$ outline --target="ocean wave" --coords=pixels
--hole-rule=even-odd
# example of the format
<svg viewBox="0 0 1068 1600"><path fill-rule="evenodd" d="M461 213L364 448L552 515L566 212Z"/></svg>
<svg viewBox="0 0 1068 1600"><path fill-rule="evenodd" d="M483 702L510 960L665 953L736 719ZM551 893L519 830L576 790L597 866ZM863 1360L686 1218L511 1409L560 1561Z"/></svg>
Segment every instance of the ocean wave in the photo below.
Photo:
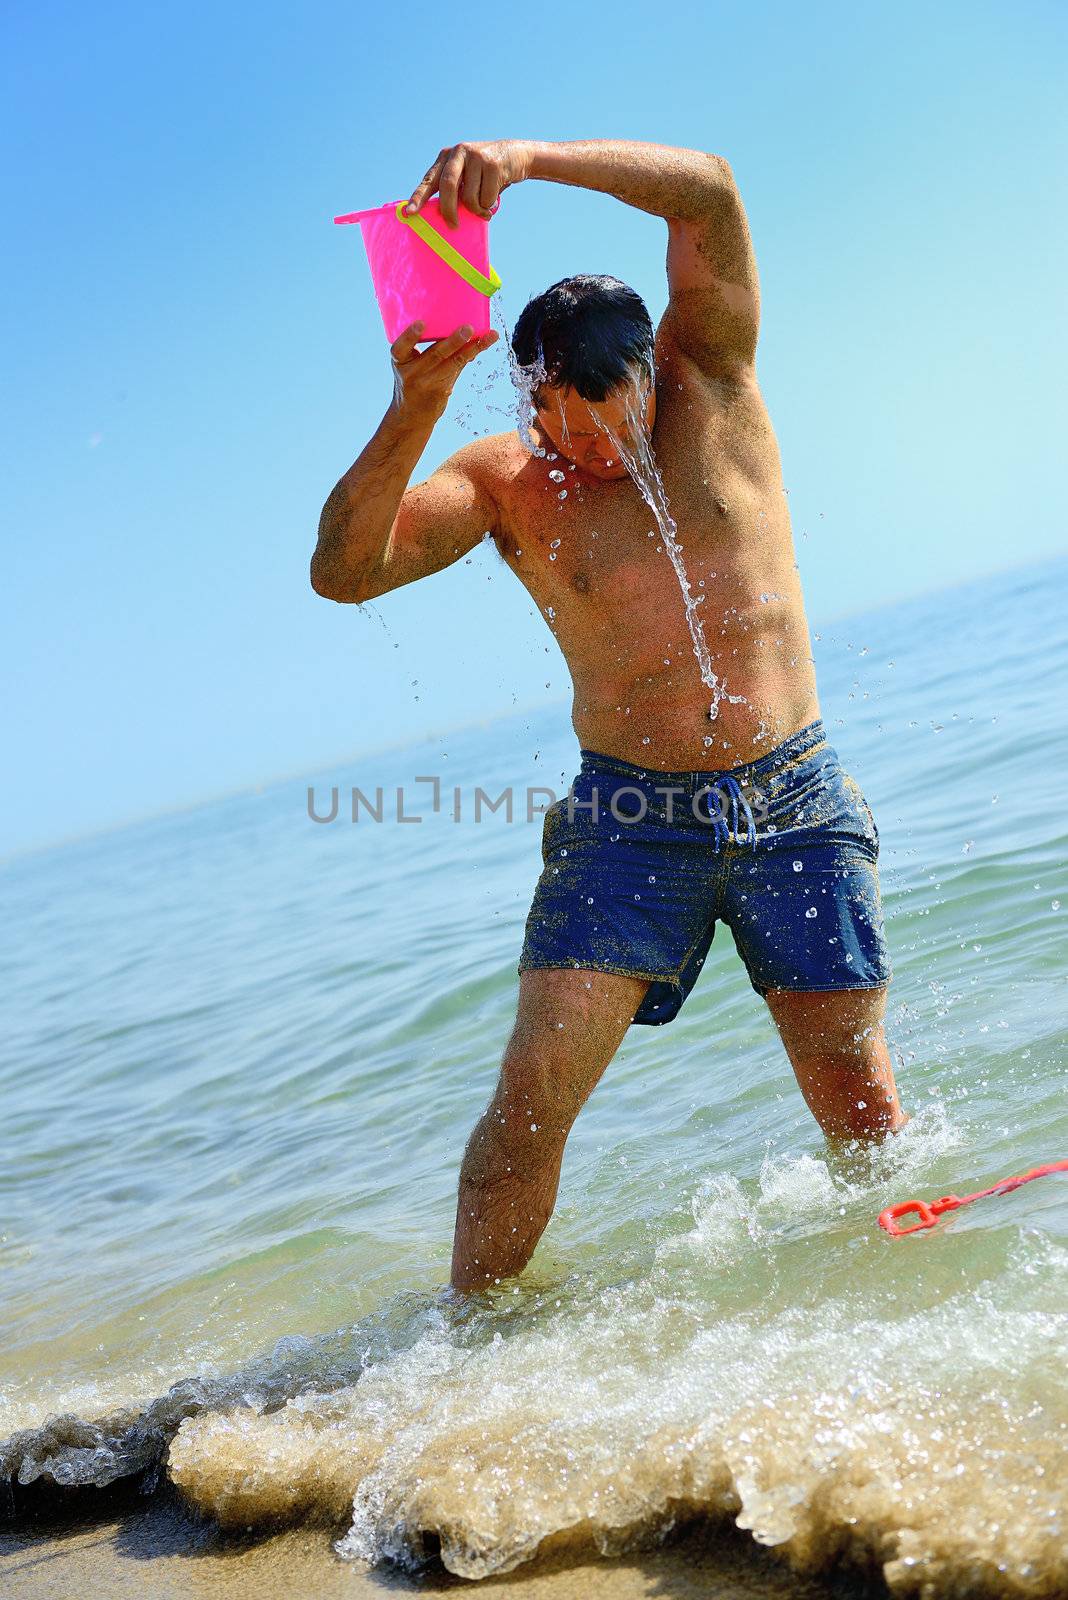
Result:
<svg viewBox="0 0 1068 1600"><path fill-rule="evenodd" d="M887 1301L860 1318L851 1302L815 1300L758 1323L752 1314L702 1325L696 1308L672 1296L670 1273L596 1295L599 1305L560 1307L535 1327L473 1347L453 1339L444 1317L403 1353L368 1368L357 1385L326 1395L301 1395L268 1416L248 1408L183 1421L170 1448L169 1473L191 1502L226 1525L351 1519L337 1549L352 1558L417 1566L437 1551L448 1570L471 1579L508 1572L548 1545L613 1551L659 1538L682 1521L731 1517L800 1571L817 1572L836 1565L881 1566L893 1594L1062 1596L1068 1586L1063 1497L1068 1401L1064 1375L1068 1333L1055 1286L1063 1255L1037 1236L1016 1252L1030 1291L1012 1306L964 1288L911 1315Z"/></svg>
<svg viewBox="0 0 1068 1600"><path fill-rule="evenodd" d="M165 1472L191 1505L228 1528L316 1522L339 1534L336 1549L348 1559L416 1568L434 1556L466 1579L506 1573L547 1550L610 1554L657 1542L684 1524L733 1520L800 1574L845 1567L880 1571L895 1596L1061 1596L1068 1591L1063 1488L1068 1437L1068 1322L1061 1293L1068 1253L1043 1230L1002 1219L896 1244L853 1223L959 1139L961 1130L934 1104L893 1145L857 1158L766 1155L754 1177L723 1174L698 1183L689 1201L690 1225L663 1217L651 1246L556 1282L530 1271L521 1282L481 1296L397 1295L359 1324L326 1337L292 1337L230 1375L189 1378L152 1403L93 1422L59 1416L0 1445L0 1472L20 1483L105 1484L137 1472L151 1485ZM797 1269L816 1232L824 1237L807 1283Z"/></svg>

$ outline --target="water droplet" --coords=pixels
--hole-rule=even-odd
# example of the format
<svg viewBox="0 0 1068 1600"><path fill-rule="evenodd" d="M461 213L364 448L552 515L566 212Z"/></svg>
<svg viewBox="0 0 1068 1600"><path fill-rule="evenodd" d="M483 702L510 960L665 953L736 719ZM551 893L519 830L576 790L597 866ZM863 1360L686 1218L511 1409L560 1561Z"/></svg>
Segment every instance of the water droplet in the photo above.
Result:
<svg viewBox="0 0 1068 1600"><path fill-rule="evenodd" d="M552 549L556 549L560 546L561 542L560 538L551 541L550 548Z"/></svg>
<svg viewBox="0 0 1068 1600"><path fill-rule="evenodd" d="M808 909L805 914L807 919L814 919L817 915L817 908L813 906Z"/></svg>
<svg viewBox="0 0 1068 1600"><path fill-rule="evenodd" d="M803 869L803 863L799 860L794 860L792 864L794 872L801 872Z"/></svg>
<svg viewBox="0 0 1068 1600"><path fill-rule="evenodd" d="M1051 910L1058 911L1061 907L1061 903L1059 899L1055 899L1051 901Z"/></svg>
<svg viewBox="0 0 1068 1600"><path fill-rule="evenodd" d="M556 483L562 483L564 480L564 473L559 469L551 469L549 472L549 478Z"/></svg>

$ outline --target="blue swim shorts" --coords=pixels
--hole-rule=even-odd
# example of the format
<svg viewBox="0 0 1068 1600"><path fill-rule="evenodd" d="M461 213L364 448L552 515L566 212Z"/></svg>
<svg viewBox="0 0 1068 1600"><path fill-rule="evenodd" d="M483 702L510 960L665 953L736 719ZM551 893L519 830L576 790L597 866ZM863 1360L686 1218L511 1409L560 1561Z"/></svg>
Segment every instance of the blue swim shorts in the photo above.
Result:
<svg viewBox="0 0 1068 1600"><path fill-rule="evenodd" d="M878 878L879 835L869 804L816 720L754 762L723 771L662 772L585 749L569 794L548 808L543 824L542 869L528 917L519 969L571 967L617 973L651 980L633 1021L660 1025L675 1018L704 964L719 920L729 927L753 988L762 996L771 988L813 991L882 987L891 979Z"/></svg>

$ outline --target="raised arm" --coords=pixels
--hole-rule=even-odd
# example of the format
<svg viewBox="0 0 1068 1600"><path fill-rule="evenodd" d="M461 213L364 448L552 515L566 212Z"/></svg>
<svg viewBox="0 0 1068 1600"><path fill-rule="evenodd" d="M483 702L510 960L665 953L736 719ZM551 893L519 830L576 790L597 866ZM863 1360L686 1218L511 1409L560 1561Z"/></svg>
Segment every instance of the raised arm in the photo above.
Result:
<svg viewBox="0 0 1068 1600"><path fill-rule="evenodd" d="M759 281L743 203L728 162L718 155L650 143L604 140L559 143L507 140L458 145L442 151L411 198L416 207L437 190L446 220L454 218L458 199L485 216L503 189L526 179L541 179L599 191L666 220L669 233L667 259L669 305L659 331L696 364L715 377L743 376L753 368L759 327Z"/></svg>
<svg viewBox="0 0 1068 1600"><path fill-rule="evenodd" d="M421 353L415 348L422 324L413 324L392 346L395 386L394 400L369 444L331 492L323 508L310 574L313 588L322 596L343 603L361 603L444 568L465 554L496 526L496 509L480 468L483 445L480 440L459 450L421 484L407 486L446 403L460 369L497 339L495 333L473 340L467 327Z"/></svg>

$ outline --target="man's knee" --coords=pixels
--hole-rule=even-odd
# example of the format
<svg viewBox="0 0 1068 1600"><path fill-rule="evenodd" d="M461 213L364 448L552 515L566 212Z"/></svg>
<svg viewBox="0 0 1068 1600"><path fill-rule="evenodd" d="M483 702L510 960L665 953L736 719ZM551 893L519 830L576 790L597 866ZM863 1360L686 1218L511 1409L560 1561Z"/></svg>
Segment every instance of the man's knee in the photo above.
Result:
<svg viewBox="0 0 1068 1600"><path fill-rule="evenodd" d="M523 1095L503 1096L501 1086L471 1133L465 1151L462 1170L464 1183L480 1189L507 1190L514 1185L518 1190L550 1172L558 1171L572 1121Z"/></svg>
<svg viewBox="0 0 1068 1600"><path fill-rule="evenodd" d="M502 1129L525 1145L530 1138L539 1138L544 1145L564 1141L585 1100L585 1084L578 1083L568 1070L568 1062L556 1049L537 1042L520 1043L513 1038L504 1054L497 1087L487 1115L494 1116Z"/></svg>
<svg viewBox="0 0 1068 1600"><path fill-rule="evenodd" d="M902 1126L907 1119L899 1106L892 1074L885 1059L850 1042L837 1049L817 1049L794 1052L791 1061L798 1083L807 1102L827 1135L851 1139L878 1139Z"/></svg>
<svg viewBox="0 0 1068 1600"><path fill-rule="evenodd" d="M810 1048L795 1048L790 1054L790 1062L798 1078L828 1085L848 1085L853 1082L860 1084L869 1080L879 1065L878 1057L858 1045L848 1044L832 1047L821 1046L819 1041L814 1041Z"/></svg>

